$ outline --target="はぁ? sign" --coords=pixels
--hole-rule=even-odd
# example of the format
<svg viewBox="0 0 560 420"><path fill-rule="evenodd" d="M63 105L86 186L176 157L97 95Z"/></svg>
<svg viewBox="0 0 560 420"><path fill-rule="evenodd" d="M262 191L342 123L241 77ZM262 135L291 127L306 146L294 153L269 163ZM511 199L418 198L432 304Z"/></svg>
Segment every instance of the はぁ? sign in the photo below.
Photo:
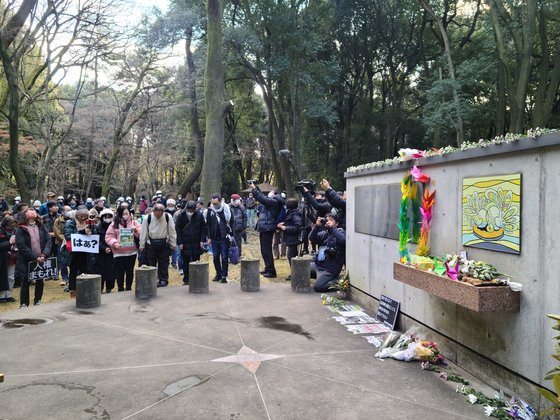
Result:
<svg viewBox="0 0 560 420"><path fill-rule="evenodd" d="M98 254L99 252L99 235L91 235L71 234L72 252L78 252Z"/></svg>

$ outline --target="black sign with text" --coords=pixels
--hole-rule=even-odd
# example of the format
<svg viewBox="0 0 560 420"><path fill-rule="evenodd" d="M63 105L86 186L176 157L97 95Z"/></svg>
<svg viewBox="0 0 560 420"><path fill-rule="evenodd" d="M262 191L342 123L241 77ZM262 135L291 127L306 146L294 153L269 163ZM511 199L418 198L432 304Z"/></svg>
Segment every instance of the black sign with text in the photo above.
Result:
<svg viewBox="0 0 560 420"><path fill-rule="evenodd" d="M377 313L376 318L392 330L394 330L400 306L400 302L395 301L392 299L382 294L380 299Z"/></svg>
<svg viewBox="0 0 560 420"><path fill-rule="evenodd" d="M58 278L58 274L57 257L46 258L43 264L38 263L37 261L29 262L29 271L28 278L30 281L37 280L54 279Z"/></svg>

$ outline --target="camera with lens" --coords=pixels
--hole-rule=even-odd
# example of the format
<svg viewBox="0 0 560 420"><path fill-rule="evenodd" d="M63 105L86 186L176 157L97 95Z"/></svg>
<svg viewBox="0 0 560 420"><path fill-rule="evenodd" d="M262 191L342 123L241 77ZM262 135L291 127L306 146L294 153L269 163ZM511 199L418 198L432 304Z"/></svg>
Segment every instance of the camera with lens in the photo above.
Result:
<svg viewBox="0 0 560 420"><path fill-rule="evenodd" d="M95 226L96 222L96 218L95 215L89 215L87 220L85 222L88 227L90 227Z"/></svg>
<svg viewBox="0 0 560 420"><path fill-rule="evenodd" d="M327 247L324 252L327 257L336 258L337 256L337 252L338 252L336 248L332 247Z"/></svg>
<svg viewBox="0 0 560 420"><path fill-rule="evenodd" d="M314 181L309 179L304 179L306 180L301 180L296 183L295 190L296 191L302 194L304 193L304 188L307 188L312 194L316 191L315 190L316 185Z"/></svg>
<svg viewBox="0 0 560 420"><path fill-rule="evenodd" d="M254 180L255 179L251 180L247 180L247 184L249 185L254 184L256 186L260 185L259 184L258 180Z"/></svg>
<svg viewBox="0 0 560 420"><path fill-rule="evenodd" d="M326 225L327 219L328 218L322 217L318 219L319 223L323 226Z"/></svg>

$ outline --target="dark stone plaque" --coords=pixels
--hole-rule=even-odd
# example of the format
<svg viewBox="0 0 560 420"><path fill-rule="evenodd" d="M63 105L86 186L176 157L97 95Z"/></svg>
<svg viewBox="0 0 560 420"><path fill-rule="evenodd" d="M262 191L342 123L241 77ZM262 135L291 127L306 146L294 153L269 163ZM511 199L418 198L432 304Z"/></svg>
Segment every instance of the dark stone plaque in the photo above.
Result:
<svg viewBox="0 0 560 420"><path fill-rule="evenodd" d="M400 183L384 184L355 187L355 231L360 233L383 237L398 240L399 236L399 230L397 225L399 221L400 209L400 205L402 196ZM412 224L412 216L410 208L409 215ZM421 187L417 193L422 194ZM412 225L409 230L412 232Z"/></svg>

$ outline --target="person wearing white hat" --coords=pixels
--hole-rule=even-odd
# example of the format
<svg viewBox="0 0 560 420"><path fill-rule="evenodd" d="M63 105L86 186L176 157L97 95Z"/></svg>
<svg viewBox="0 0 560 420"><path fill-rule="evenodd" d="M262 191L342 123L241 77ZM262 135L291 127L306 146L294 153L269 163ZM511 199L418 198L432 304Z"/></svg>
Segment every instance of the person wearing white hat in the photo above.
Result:
<svg viewBox="0 0 560 420"><path fill-rule="evenodd" d="M41 202L39 200L35 200L33 203L33 207L38 213L41 206Z"/></svg>
<svg viewBox="0 0 560 420"><path fill-rule="evenodd" d="M102 278L102 284L101 289L106 291L104 292L110 294L115 284L114 267L114 259L111 247L106 243L106 233L113 221L114 215L113 211L110 209L104 209L99 213L100 221L96 226L96 233L99 234L99 253L97 256L97 263L98 271Z"/></svg>
<svg viewBox="0 0 560 420"><path fill-rule="evenodd" d="M12 209L12 213L14 216L17 212L17 207L21 202L21 198L20 196L16 196L14 199L14 203Z"/></svg>

